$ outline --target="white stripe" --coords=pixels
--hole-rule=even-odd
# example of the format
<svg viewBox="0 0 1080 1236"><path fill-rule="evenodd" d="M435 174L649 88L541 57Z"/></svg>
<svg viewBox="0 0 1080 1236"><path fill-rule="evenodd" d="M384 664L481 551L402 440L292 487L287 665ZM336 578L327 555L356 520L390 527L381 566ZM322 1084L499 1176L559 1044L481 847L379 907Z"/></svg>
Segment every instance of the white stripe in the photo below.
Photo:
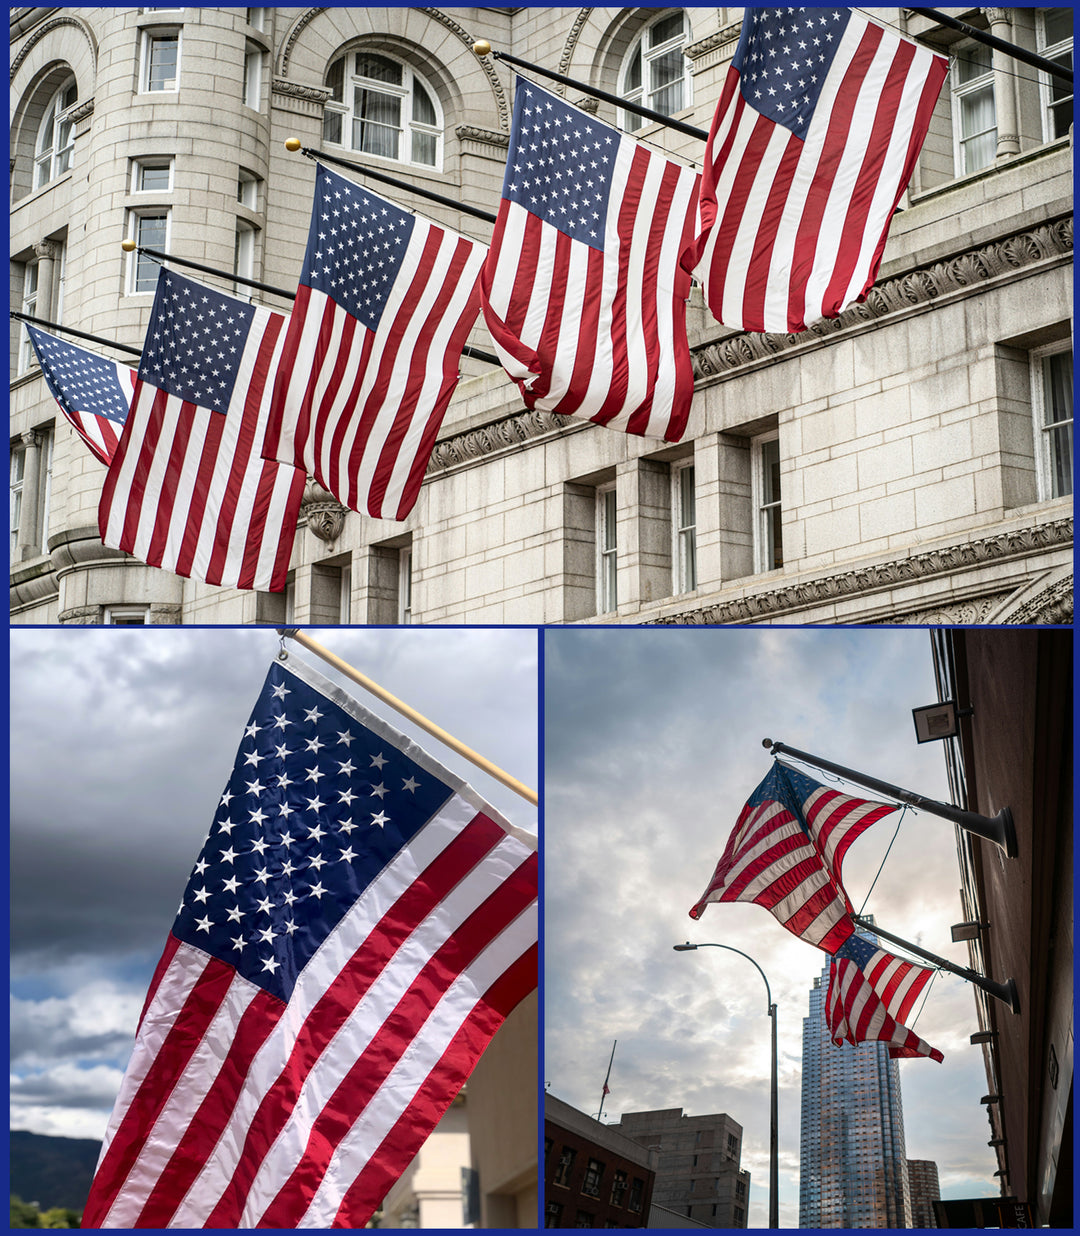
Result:
<svg viewBox="0 0 1080 1236"><path fill-rule="evenodd" d="M204 1036L172 1090L170 1098L152 1127L147 1130L140 1150L116 1199L102 1223L102 1227L133 1227L158 1178L164 1170L203 1100L217 1079L227 1048L232 1041L243 1014L260 989L236 973ZM182 942L172 964L176 965L181 953L191 955L191 965L208 962L209 956ZM157 1053L140 1036L136 1051L149 1065Z"/></svg>
<svg viewBox="0 0 1080 1236"><path fill-rule="evenodd" d="M326 1173L299 1227L327 1227L332 1222L347 1187L356 1176L358 1164L367 1162L402 1115L486 990L536 943L538 932L538 906L534 901L457 977L355 1124L336 1150Z"/></svg>
<svg viewBox="0 0 1080 1236"><path fill-rule="evenodd" d="M852 14L828 72L803 143L778 226L770 260L764 305L765 331L784 332L788 330L788 306L795 248L809 193L813 185L833 114L836 97L856 51L867 23L856 14ZM821 228L826 228L829 222L827 214L823 218ZM781 126L781 132L788 136L788 131ZM818 241L813 239L816 254ZM819 261L815 255L812 266Z"/></svg>
<svg viewBox="0 0 1080 1236"><path fill-rule="evenodd" d="M284 387L281 399L281 421L277 452L278 461L293 463L296 456L296 436L300 413L311 376L322 319L322 310L327 298L321 293L311 289L307 311L301 321L301 332L295 353L295 361L289 373L278 372L274 380L275 389L279 381ZM307 471L313 471L313 462L310 456L311 449L310 440L302 444L301 458Z"/></svg>
<svg viewBox="0 0 1080 1236"><path fill-rule="evenodd" d="M383 917L423 871L475 816L475 809L455 794L363 893L304 968L291 997L287 1011L255 1057L246 1084L222 1138L176 1214L175 1226L202 1226L233 1177L248 1129L266 1092L276 1083L302 1025L331 983ZM330 1061L321 1060L305 1083L299 1106L346 1049L344 1041L365 1018L376 1030L384 1014L371 1013L390 992L398 992L389 1005L391 1009L420 967L458 924L453 915L467 916L474 907L470 899L482 900L490 891L487 882L498 861L485 859L436 909L442 911L441 938L431 938L434 916L430 916L410 935L352 1013L335 1042ZM501 855L526 850L516 839L508 837L496 847Z"/></svg>
<svg viewBox="0 0 1080 1236"><path fill-rule="evenodd" d="M507 837L420 923L358 1003L334 1039L332 1050L325 1051L306 1076L290 1116L258 1169L245 1203L243 1223L251 1222L260 1217L304 1155L314 1125L358 1059L379 1034L383 1026L416 978L447 939L504 881L526 857L516 840ZM414 1035L421 1038L427 1033L427 1026L445 1000L445 996ZM384 1086L401 1076L401 1062L393 1069ZM399 1088L397 1116L405 1107ZM354 1176L363 1164L354 1161L350 1169ZM483 954L463 973L467 974L481 961ZM449 990L461 984L458 978Z"/></svg>

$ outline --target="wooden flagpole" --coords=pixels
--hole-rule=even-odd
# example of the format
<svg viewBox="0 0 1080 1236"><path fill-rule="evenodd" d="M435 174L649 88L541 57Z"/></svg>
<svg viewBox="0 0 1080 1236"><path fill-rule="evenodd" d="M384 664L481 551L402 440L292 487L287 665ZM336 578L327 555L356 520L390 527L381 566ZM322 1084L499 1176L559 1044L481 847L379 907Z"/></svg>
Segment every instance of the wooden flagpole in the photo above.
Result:
<svg viewBox="0 0 1080 1236"><path fill-rule="evenodd" d="M340 672L497 780L534 805L538 804L538 794L490 761L486 759L328 650L299 628L278 628L279 635L293 639Z"/></svg>

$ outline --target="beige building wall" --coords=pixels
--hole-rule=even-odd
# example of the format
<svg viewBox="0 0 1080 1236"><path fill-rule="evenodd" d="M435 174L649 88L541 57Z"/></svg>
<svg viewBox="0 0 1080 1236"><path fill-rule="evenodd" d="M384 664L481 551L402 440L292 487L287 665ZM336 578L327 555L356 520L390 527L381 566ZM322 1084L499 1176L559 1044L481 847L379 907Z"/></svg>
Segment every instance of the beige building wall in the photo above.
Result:
<svg viewBox="0 0 1080 1236"><path fill-rule="evenodd" d="M538 996L535 991L510 1014L485 1051L468 1082L468 1115L473 1169L478 1172L481 1228L536 1228L539 1210L538 1160Z"/></svg>
<svg viewBox="0 0 1080 1236"><path fill-rule="evenodd" d="M380 1227L460 1228L464 1226L462 1187L462 1172L469 1164L468 1085L459 1094L383 1201Z"/></svg>

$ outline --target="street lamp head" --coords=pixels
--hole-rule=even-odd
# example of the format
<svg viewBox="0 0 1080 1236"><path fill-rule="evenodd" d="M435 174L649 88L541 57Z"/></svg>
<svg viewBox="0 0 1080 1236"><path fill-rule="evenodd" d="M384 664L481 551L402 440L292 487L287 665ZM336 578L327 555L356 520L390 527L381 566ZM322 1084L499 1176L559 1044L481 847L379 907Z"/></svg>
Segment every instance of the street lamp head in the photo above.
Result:
<svg viewBox="0 0 1080 1236"><path fill-rule="evenodd" d="M698 945L687 942L680 945L678 944L673 946L674 951L688 951L697 949Z"/></svg>

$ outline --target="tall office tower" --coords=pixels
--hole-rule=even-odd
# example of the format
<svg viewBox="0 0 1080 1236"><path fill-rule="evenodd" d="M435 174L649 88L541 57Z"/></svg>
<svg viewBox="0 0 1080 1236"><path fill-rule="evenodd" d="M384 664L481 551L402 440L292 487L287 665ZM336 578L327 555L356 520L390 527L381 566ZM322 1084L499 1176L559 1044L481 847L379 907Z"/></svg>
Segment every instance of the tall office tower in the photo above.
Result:
<svg viewBox="0 0 1080 1236"><path fill-rule="evenodd" d="M803 1019L803 1047L800 1158L800 1228L910 1228L911 1208L908 1194L903 1116L898 1066L882 1042L837 1046L832 1043L823 1013L828 980L828 962L809 994L809 1016Z"/></svg>
<svg viewBox="0 0 1080 1236"><path fill-rule="evenodd" d="M912 1216L911 1227L916 1228L937 1228L933 1206L933 1202L940 1199L938 1171L936 1162L927 1160L912 1160L907 1161L909 1191Z"/></svg>

